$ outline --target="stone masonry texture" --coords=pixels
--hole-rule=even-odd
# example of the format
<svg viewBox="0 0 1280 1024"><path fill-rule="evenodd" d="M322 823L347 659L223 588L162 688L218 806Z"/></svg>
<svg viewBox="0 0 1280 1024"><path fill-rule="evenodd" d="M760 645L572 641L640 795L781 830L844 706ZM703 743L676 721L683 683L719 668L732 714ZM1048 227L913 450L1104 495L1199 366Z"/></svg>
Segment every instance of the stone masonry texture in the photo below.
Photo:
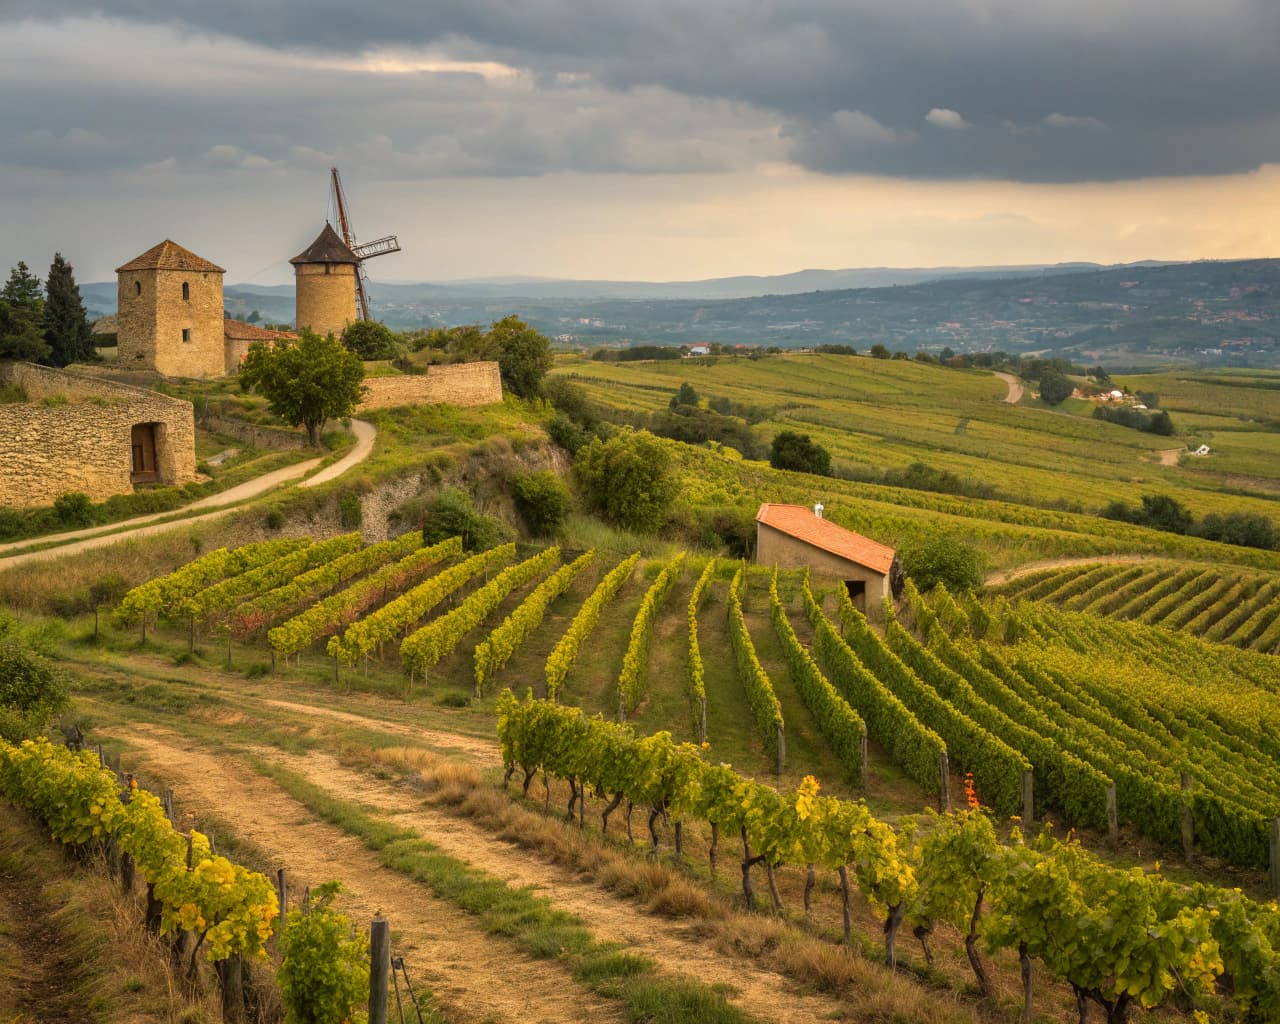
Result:
<svg viewBox="0 0 1280 1024"><path fill-rule="evenodd" d="M28 396L25 402L0 404L0 506L15 508L47 506L64 493L83 492L95 501L133 492L131 430L135 424L155 424L158 483L180 485L196 480L193 405L152 391L77 374L21 363L0 363L0 386L12 383L21 386Z"/></svg>
<svg viewBox="0 0 1280 1024"><path fill-rule="evenodd" d="M367 392L357 411L423 404L446 403L459 406L476 406L502 402L502 388L498 362L475 362L431 366L426 374L368 378L364 382Z"/></svg>
<svg viewBox="0 0 1280 1024"><path fill-rule="evenodd" d="M350 264L308 264L295 265L296 311L295 321L299 329L306 327L321 335L332 333L339 338L346 326L358 319L355 292L355 266Z"/></svg>
<svg viewBox="0 0 1280 1024"><path fill-rule="evenodd" d="M162 269L121 270L118 275L118 362L122 370L151 368L168 377L207 378L222 377L226 372L223 318L223 275L216 272Z"/></svg>

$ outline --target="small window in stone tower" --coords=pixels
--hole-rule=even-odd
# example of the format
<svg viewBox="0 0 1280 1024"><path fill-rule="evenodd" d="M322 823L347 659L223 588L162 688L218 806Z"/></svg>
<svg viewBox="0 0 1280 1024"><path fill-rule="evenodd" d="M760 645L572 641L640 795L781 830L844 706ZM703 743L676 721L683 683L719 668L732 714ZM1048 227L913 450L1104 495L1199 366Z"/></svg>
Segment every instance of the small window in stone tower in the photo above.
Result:
<svg viewBox="0 0 1280 1024"><path fill-rule="evenodd" d="M183 328L182 331L182 341L186 343L190 342L191 338L191 330L188 328Z"/></svg>
<svg viewBox="0 0 1280 1024"><path fill-rule="evenodd" d="M183 301L190 301L190 291L188 282L183 282L182 287L182 297Z"/></svg>
<svg viewBox="0 0 1280 1024"><path fill-rule="evenodd" d="M135 295L141 295L142 291L142 287L140 281L134 281Z"/></svg>

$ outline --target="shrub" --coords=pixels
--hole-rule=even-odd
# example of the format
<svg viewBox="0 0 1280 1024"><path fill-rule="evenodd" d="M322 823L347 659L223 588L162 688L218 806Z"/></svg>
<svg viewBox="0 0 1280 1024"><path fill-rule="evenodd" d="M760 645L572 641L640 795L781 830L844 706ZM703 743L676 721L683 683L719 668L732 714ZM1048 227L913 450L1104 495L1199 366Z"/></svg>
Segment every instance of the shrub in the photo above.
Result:
<svg viewBox="0 0 1280 1024"><path fill-rule="evenodd" d="M669 407L673 410L680 406L697 406L699 402L699 396L696 390L687 382L683 382L669 403Z"/></svg>
<svg viewBox="0 0 1280 1024"><path fill-rule="evenodd" d="M1191 512L1177 500L1167 495L1143 495L1140 506L1130 506L1121 501L1112 501L1099 513L1105 518L1127 522L1154 529L1180 534L1188 533L1193 520Z"/></svg>
<svg viewBox="0 0 1280 1024"><path fill-rule="evenodd" d="M484 550L509 541L514 532L497 518L476 512L468 495L456 487L447 487L440 492L427 507L423 531L424 544L428 546L436 544L455 536L461 537L465 551Z"/></svg>
<svg viewBox="0 0 1280 1024"><path fill-rule="evenodd" d="M750 510L736 506L722 506L699 509L697 516L702 528L699 541L703 546L714 547L723 546L732 558L749 558L754 550L756 535L756 527L754 515Z"/></svg>
<svg viewBox="0 0 1280 1024"><path fill-rule="evenodd" d="M282 528L286 522L286 517L283 511L277 507L272 507L267 512L264 519L265 526L272 530L277 530Z"/></svg>
<svg viewBox="0 0 1280 1024"><path fill-rule="evenodd" d="M961 477L950 471L936 468L921 462L916 462L903 469L889 469L883 473L883 482L887 485L947 494L955 494L978 498L994 498L997 492L995 487L984 482Z"/></svg>
<svg viewBox="0 0 1280 1024"><path fill-rule="evenodd" d="M815 474L825 476L831 476L831 461L829 452L821 446L814 443L808 435L788 431L784 431L774 436L771 446L770 463L774 468Z"/></svg>
<svg viewBox="0 0 1280 1024"><path fill-rule="evenodd" d="M33 737L45 730L50 720L70 706L65 680L50 661L32 649L28 641L14 631L0 638L0 737L12 742Z"/></svg>
<svg viewBox="0 0 1280 1024"><path fill-rule="evenodd" d="M345 492L338 498L338 515L340 527L347 531L359 528L362 522L362 509L359 496L351 492Z"/></svg>
<svg viewBox="0 0 1280 1024"><path fill-rule="evenodd" d="M1224 514L1212 513L1205 516L1189 531L1194 535L1205 539L1242 546L1273 550L1280 546L1280 534L1271 520L1259 514L1237 512Z"/></svg>
<svg viewBox="0 0 1280 1024"><path fill-rule="evenodd" d="M368 1004L370 983L368 937L354 931L350 919L332 908L333 897L341 890L338 882L328 882L313 890L310 914L295 910L289 913L280 940L282 964L277 976L285 1009L285 1024L327 1024L355 1019L359 1011Z"/></svg>
<svg viewBox="0 0 1280 1024"><path fill-rule="evenodd" d="M9 508L0 508L0 540L5 540L22 537L26 530L26 524L25 517L17 511Z"/></svg>
<svg viewBox="0 0 1280 1024"><path fill-rule="evenodd" d="M54 513L60 523L67 526L83 527L93 524L93 505L90 497L86 494L78 492L71 492L58 496L54 502Z"/></svg>
<svg viewBox="0 0 1280 1024"><path fill-rule="evenodd" d="M666 519L679 487L669 471L669 456L664 447L647 431L620 434L605 441L596 439L579 451L574 467L590 505L617 526L640 533L655 533Z"/></svg>
<svg viewBox="0 0 1280 1024"><path fill-rule="evenodd" d="M947 534L934 534L922 540L909 545L901 551L902 568L920 591L927 592L940 582L953 593L974 589L982 583L984 563L979 552Z"/></svg>
<svg viewBox="0 0 1280 1024"><path fill-rule="evenodd" d="M518 475L513 481L513 491L516 507L530 532L535 535L546 536L555 534L562 526L571 506L571 496L566 485L556 474L548 470Z"/></svg>

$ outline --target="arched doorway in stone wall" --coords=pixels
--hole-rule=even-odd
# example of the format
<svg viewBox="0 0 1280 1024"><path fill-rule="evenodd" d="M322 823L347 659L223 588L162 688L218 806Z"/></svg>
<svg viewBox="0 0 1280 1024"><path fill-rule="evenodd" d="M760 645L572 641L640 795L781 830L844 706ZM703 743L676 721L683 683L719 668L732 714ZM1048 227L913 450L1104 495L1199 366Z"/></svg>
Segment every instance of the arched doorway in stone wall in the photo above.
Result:
<svg viewBox="0 0 1280 1024"><path fill-rule="evenodd" d="M153 422L134 424L131 428L131 481L134 485L155 482L160 480L158 437L160 424Z"/></svg>

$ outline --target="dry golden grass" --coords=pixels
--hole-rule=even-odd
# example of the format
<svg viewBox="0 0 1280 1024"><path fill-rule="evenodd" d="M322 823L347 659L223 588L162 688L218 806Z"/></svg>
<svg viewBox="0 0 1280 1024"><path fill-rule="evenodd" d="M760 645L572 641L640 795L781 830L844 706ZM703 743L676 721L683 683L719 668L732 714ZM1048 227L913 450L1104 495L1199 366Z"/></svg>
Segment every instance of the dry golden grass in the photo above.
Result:
<svg viewBox="0 0 1280 1024"><path fill-rule="evenodd" d="M22 1008L10 1002L21 994L41 1001L33 1018L18 1013L14 1020L71 1018L86 1006L93 1005L95 1019L118 1022L163 1021L172 1024L213 1024L221 1019L213 982L207 977L195 991L172 965L170 942L145 932L139 891L126 897L107 873L106 861L98 856L85 865L73 864L32 819L8 806L0 820L0 1020ZM38 928L39 958L28 963L18 950L4 950L4 937L20 943L31 926ZM278 997L268 996L261 1021L280 1020ZM268 977L262 989L275 988Z"/></svg>

